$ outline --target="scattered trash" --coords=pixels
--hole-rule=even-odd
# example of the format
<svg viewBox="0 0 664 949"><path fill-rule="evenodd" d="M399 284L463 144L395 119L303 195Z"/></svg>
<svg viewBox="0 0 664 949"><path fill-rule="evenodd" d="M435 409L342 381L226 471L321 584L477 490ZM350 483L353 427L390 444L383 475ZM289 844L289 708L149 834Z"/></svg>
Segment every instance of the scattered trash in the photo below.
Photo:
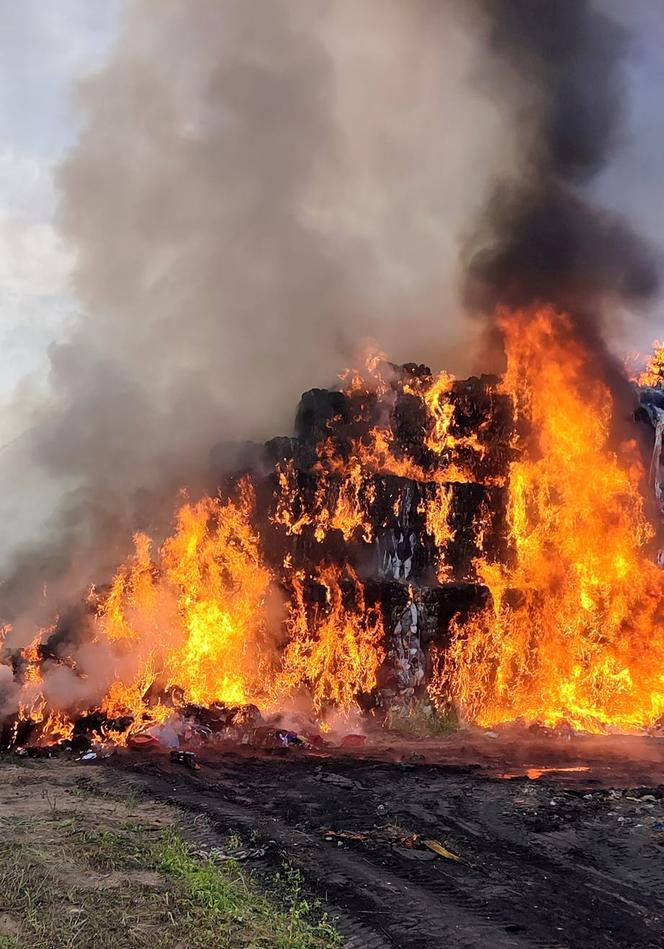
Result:
<svg viewBox="0 0 664 949"><path fill-rule="evenodd" d="M84 754L77 760L82 761L91 761L97 759L97 753L93 751L89 751Z"/></svg>
<svg viewBox="0 0 664 949"><path fill-rule="evenodd" d="M653 825L653 829L656 831L664 831L664 821L658 821Z"/></svg>
<svg viewBox="0 0 664 949"><path fill-rule="evenodd" d="M370 840L387 844L408 850L425 850L451 861L461 862L461 858L446 848L439 840L422 838L418 833L404 834L403 829L392 824L384 827L368 831L326 829L323 833L324 839L329 841L336 840L339 845L345 840L356 842L362 842Z"/></svg>
<svg viewBox="0 0 664 949"><path fill-rule="evenodd" d="M178 732L171 721L168 721L147 730L146 734L151 736L157 740L159 744L168 749L175 749L179 748L180 741Z"/></svg>
<svg viewBox="0 0 664 949"><path fill-rule="evenodd" d="M72 751L80 753L84 753L90 749L92 745L92 740L89 734L85 733L76 734L70 739L68 743Z"/></svg>
<svg viewBox="0 0 664 949"><path fill-rule="evenodd" d="M137 750L146 750L158 747L159 743L157 739L153 735L146 733L137 733L129 737L127 741L127 747Z"/></svg>
<svg viewBox="0 0 664 949"><path fill-rule="evenodd" d="M285 746L302 746L306 744L305 739L298 736L295 732L279 729L277 732L278 737Z"/></svg>
<svg viewBox="0 0 664 949"><path fill-rule="evenodd" d="M311 733L307 732L304 737L309 745L315 747L329 747L329 742L324 739L320 734L316 733Z"/></svg>
<svg viewBox="0 0 664 949"><path fill-rule="evenodd" d="M173 750L170 754L170 758L172 762L182 764L186 768L190 770L200 770L200 765L194 752Z"/></svg>
<svg viewBox="0 0 664 949"><path fill-rule="evenodd" d="M227 850L221 848L215 847L208 849L201 849L193 851L193 855L199 857L200 859L214 863L222 863L231 860L235 862L252 859L253 860L263 857L267 851L267 847L263 846L259 847L245 848L240 849L230 848Z"/></svg>
<svg viewBox="0 0 664 949"><path fill-rule="evenodd" d="M183 707L181 712L185 725L183 736L185 742L197 738L204 741L229 739L234 740L246 739L253 729L258 729L264 721L258 707L251 705L228 706L222 703L214 703L208 707L190 703Z"/></svg>
<svg viewBox="0 0 664 949"><path fill-rule="evenodd" d="M328 830L324 832L325 840L340 839L363 841L371 838L371 834L367 832L344 830L340 831Z"/></svg>
<svg viewBox="0 0 664 949"><path fill-rule="evenodd" d="M73 735L71 742L74 750L84 751L90 748L90 735L96 735L102 738L109 738L114 734L126 732L135 720L132 716L122 716L111 719L99 711L89 713L81 715L74 724Z"/></svg>
<svg viewBox="0 0 664 949"><path fill-rule="evenodd" d="M245 743L269 749L284 749L292 747L309 747L308 743L305 738L292 731L284 729L267 726L260 726L245 736Z"/></svg>
<svg viewBox="0 0 664 949"><path fill-rule="evenodd" d="M431 850L435 853L449 860L458 862L461 858L459 856L453 853L443 846L439 841L430 839L423 839L421 842L424 846Z"/></svg>
<svg viewBox="0 0 664 949"><path fill-rule="evenodd" d="M26 746L16 748L15 753L18 757L25 758L54 758L59 750L58 746Z"/></svg>
<svg viewBox="0 0 664 949"><path fill-rule="evenodd" d="M384 816L388 811L388 807L384 804L379 804L376 808L376 812L378 816Z"/></svg>

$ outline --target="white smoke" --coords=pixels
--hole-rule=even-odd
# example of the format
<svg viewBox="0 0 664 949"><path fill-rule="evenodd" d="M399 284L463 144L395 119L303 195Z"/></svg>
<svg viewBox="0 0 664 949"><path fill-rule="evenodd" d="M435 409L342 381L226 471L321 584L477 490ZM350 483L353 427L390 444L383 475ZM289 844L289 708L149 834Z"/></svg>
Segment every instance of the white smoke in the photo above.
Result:
<svg viewBox="0 0 664 949"><path fill-rule="evenodd" d="M59 170L61 233L76 254L72 288L82 313L50 353L49 413L23 451L29 507L41 503L28 469L37 465L61 499L45 532L50 550L13 556L23 538L10 537L5 548L15 563L14 578L4 587L7 598L60 572L75 554L93 579L115 562L138 511L167 509L177 485L196 484L211 446L220 439L259 438L290 430L297 398L306 387L330 384L368 336L395 360L419 360L463 372L471 369L473 327L462 319L458 296L458 250L497 176L518 172L518 142L506 103L491 103L475 85L476 70L487 57L482 24L463 3L426 0L200 0L194 5L183 0L133 0L108 64L81 84L78 94L82 134Z"/></svg>

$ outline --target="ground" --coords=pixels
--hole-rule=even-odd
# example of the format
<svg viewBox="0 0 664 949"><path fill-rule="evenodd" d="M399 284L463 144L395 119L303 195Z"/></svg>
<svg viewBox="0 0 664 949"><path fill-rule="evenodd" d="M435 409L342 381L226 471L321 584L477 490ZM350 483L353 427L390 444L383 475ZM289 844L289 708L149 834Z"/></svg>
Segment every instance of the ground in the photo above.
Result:
<svg viewBox="0 0 664 949"><path fill-rule="evenodd" d="M178 809L135 794L127 787L117 793L115 776L110 770L90 769L78 763L52 760L19 762L3 760L0 766L0 949L102 949L155 946L188 949L196 947L324 949L341 941L331 926L303 897L300 875L287 864L270 878L269 892L241 866L242 843L236 835L217 836L215 849L192 844L191 829Z"/></svg>
<svg viewBox="0 0 664 949"><path fill-rule="evenodd" d="M0 763L0 795L5 867L15 841L38 848L54 832L65 847L72 819L79 840L60 868L60 899L92 886L102 924L114 935L107 945L288 945L331 946L339 943L330 926L318 924L324 910L332 917L343 944L358 949L448 947L615 949L664 946L664 753L659 740L637 744L576 741L511 745L485 738L480 743L458 738L447 742L361 748L344 753L259 753L241 749L203 751L199 771L190 771L159 753L123 753L87 764L55 760ZM179 919L180 942L155 939L131 942L118 938L124 924L139 932L163 924L163 902L183 900L183 876L173 875L173 861L197 861L218 849L250 884L256 903L269 891L281 925L300 924L305 906L320 900L310 928L296 935L305 942L267 942L258 911L256 942L241 942L241 925L214 942L193 942L192 914L205 929L210 919L193 903ZM102 942L19 942L30 906L8 898L4 889L0 923L7 945L106 945ZM118 906L117 891L147 893L144 913ZM119 834L122 852L140 851L138 865L117 856ZM540 772L542 766L585 770Z"/></svg>

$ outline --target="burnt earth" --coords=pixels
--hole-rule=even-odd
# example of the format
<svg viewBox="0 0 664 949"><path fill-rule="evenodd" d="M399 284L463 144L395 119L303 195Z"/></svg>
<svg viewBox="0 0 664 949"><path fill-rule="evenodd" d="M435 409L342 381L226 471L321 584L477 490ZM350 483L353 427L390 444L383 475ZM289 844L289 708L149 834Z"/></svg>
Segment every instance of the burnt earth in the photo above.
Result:
<svg viewBox="0 0 664 949"><path fill-rule="evenodd" d="M512 779L496 778L506 756L497 749L490 773L476 765L426 763L413 745L397 754L383 748L382 757L313 755L290 750L274 756L240 751L201 753L201 770L192 772L171 763L162 755L129 755L107 761L112 784L179 806L191 817L201 843L212 845L233 831L252 843L254 871L277 871L285 859L302 872L306 887L335 916L350 946L423 949L464 947L606 949L661 947L664 912L664 834L657 827L664 810L664 786L612 789L606 780L615 764L612 758L602 771L530 781L519 764ZM442 858L418 843L432 837L461 858L458 862Z"/></svg>

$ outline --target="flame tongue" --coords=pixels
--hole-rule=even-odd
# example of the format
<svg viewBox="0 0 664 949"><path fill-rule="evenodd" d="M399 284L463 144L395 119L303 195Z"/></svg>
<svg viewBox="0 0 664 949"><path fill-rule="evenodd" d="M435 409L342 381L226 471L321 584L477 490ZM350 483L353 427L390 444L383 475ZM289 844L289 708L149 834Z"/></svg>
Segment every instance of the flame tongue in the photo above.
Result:
<svg viewBox="0 0 664 949"><path fill-rule="evenodd" d="M520 718L552 725L564 721L589 731L640 729L657 721L664 711L664 629L662 575L643 550L652 533L644 517L635 458L619 458L609 445L608 429L612 410L611 394L593 373L592 356L574 336L569 319L548 309L504 316L502 321L508 365L504 386L512 397L517 418L528 423L531 434L519 443L521 455L510 471L509 521L514 560L506 570L484 561L477 564L478 573L491 589L493 605L464 625L457 624L450 655L434 691L449 687L467 718L484 725Z"/></svg>
<svg viewBox="0 0 664 949"><path fill-rule="evenodd" d="M262 561L258 537L250 522L254 500L249 483L242 482L237 501L205 498L196 504L185 503L178 512L176 530L158 552L156 564L151 563L149 541L141 535L136 538L136 557L118 573L100 615L98 637L127 648L127 662L121 665L124 674L113 683L101 707L110 717L130 713L137 717L165 718L172 708L159 706L150 690L164 691L176 686L188 700L206 705L218 701L234 704L252 700L264 690L262 674L269 657L263 648L265 628L265 605L272 578Z"/></svg>
<svg viewBox="0 0 664 949"><path fill-rule="evenodd" d="M435 703L455 702L465 720L485 726L518 719L554 726L563 722L588 731L637 731L657 723L664 713L664 577L645 551L651 536L639 490L641 470L633 445L610 446L612 397L568 318L547 307L501 315L508 367L499 393L488 387L486 401L512 407L518 434L509 446L511 426L491 427L499 416L472 412L474 432L460 418L454 379L444 372L434 379L425 367L407 366L400 371L374 358L366 376L348 374L344 393L327 393L329 413L306 446L308 462L289 455L276 466L271 503L261 524L253 484L242 478L232 497L181 504L173 534L157 551L145 535L135 537L135 554L121 567L92 622L92 647L106 658L109 671L95 700L109 720L132 716L135 730L167 719L180 705L248 704L277 709L304 694L319 718L331 707L348 712L362 694L375 690L381 665L390 650L379 600L370 599L352 566L378 548L388 519L401 539L413 529L401 516L410 503L434 551L439 583L458 579L459 565L446 557L465 527L454 512L456 492L467 489L480 500L470 514L476 558L467 581L481 581L490 591L489 605L452 625L451 643L445 653L433 656L434 675L428 690ZM22 655L21 717L40 723L43 735L68 736L72 723L52 709L37 639ZM487 540L493 527L490 495L483 488L504 484L507 463L512 458L507 485L509 552ZM381 483L406 478L380 511ZM278 557L265 539L268 530L278 536ZM408 649L420 650L418 625ZM78 676L76 655L66 661Z"/></svg>

